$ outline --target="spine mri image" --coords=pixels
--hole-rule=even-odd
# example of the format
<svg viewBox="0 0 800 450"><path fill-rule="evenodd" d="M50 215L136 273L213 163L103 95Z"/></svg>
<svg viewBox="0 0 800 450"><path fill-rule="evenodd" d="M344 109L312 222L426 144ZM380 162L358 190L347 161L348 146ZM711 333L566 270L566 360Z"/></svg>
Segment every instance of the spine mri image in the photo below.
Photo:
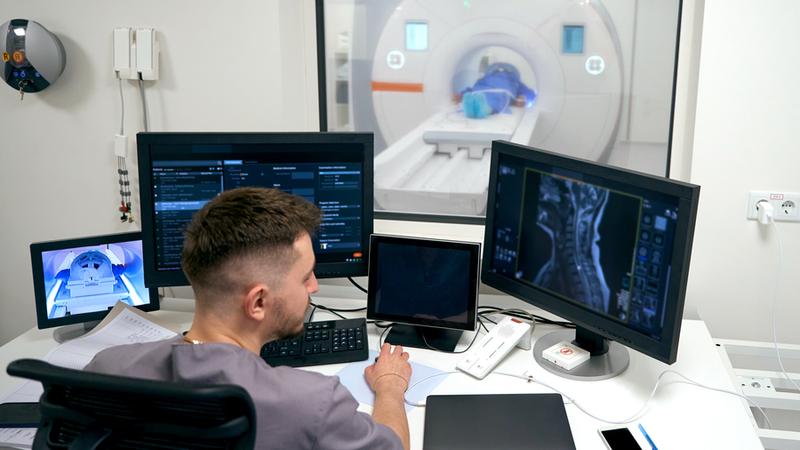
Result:
<svg viewBox="0 0 800 450"><path fill-rule="evenodd" d="M42 253L45 288L47 295L47 314L50 319L109 309L118 301L122 301L132 306L139 306L149 302L149 295L144 283L141 252L141 241L50 251Z"/></svg>
<svg viewBox="0 0 800 450"><path fill-rule="evenodd" d="M629 213L641 211L641 199L615 192L606 188L572 179L553 176L529 169L525 175L525 185L523 193L525 197L521 231L520 260L517 277L568 298L578 301L591 309L625 320L629 309L629 281L632 273L636 232L620 233L622 229L636 231L639 215ZM551 251L534 251L547 248ZM625 210L628 214L619 214Z"/></svg>

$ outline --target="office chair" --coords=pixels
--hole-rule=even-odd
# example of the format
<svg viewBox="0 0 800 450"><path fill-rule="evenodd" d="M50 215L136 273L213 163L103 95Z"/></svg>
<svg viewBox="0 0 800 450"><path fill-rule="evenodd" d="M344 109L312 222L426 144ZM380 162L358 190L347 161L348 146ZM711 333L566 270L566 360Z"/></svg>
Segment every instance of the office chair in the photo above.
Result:
<svg viewBox="0 0 800 450"><path fill-rule="evenodd" d="M119 448L144 449L252 449L255 441L255 410L249 394L242 387L231 385L192 385L108 375L63 368L40 360L22 359L11 362L7 369L9 375L27 378L41 382L44 388L40 403L42 417L33 444L33 449L98 449Z"/></svg>

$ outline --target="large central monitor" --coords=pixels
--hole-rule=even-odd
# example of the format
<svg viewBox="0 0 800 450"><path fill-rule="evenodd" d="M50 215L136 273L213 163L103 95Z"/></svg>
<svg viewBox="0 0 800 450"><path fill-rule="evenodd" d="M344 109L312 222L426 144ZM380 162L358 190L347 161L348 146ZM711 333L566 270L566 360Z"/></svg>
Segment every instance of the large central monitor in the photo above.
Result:
<svg viewBox="0 0 800 450"><path fill-rule="evenodd" d="M537 340L534 355L545 368L578 379L603 379L624 371L628 364L628 353L618 342L666 363L673 363L676 358L699 191L698 186L563 156L507 142L494 141L493 149L482 275L483 282L575 323L577 330L552 333ZM561 341L568 341L591 352L590 361L567 372L541 357L541 351Z"/></svg>
<svg viewBox="0 0 800 450"><path fill-rule="evenodd" d="M145 277L148 286L175 286L188 284L180 264L185 229L195 212L217 195L228 189L257 186L275 188L304 197L321 208L323 217L320 229L313 241L317 263L315 271L318 278L366 275L370 234L373 229L373 141L371 133L173 133L141 133L137 135Z"/></svg>

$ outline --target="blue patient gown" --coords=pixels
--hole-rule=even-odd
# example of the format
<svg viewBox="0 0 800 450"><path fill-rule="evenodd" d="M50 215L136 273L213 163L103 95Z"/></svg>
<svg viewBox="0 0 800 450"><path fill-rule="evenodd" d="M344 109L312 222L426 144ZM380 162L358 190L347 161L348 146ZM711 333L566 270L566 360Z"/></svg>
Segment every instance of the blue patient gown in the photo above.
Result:
<svg viewBox="0 0 800 450"><path fill-rule="evenodd" d="M257 427L255 449L403 449L399 437L385 425L375 423L369 415L357 411L358 404L347 389L340 383L338 378L289 367L270 367L263 359L249 351L230 344L212 343L194 345L186 343L179 337L156 342L113 347L100 352L84 370L140 378L190 383L233 384L242 386L249 392L255 406Z"/></svg>

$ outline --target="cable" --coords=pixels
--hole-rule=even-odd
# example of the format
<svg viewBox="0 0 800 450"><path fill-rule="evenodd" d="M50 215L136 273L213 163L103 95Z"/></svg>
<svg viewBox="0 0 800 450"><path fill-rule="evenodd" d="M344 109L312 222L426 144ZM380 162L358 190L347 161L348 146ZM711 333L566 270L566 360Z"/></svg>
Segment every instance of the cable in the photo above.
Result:
<svg viewBox="0 0 800 450"><path fill-rule="evenodd" d="M782 278L783 257L782 240L776 224L773 217L770 222L775 231L776 240L778 245L778 256L777 281L775 284L775 289L772 304L772 321L773 343L780 368L785 378L800 392L800 387L789 375L784 366L778 345L776 317L777 315L777 301L779 294L780 281Z"/></svg>
<svg viewBox="0 0 800 450"><path fill-rule="evenodd" d="M539 380L535 379L531 376L524 376L512 374L502 374L512 376L542 385L560 394L571 402L577 408L585 414L595 419L606 423L622 425L633 422L641 418L645 413L651 401L661 384L662 379L666 374L671 373L683 378L686 381L673 381L670 383L679 383L692 385L710 390L735 396L743 399L758 409L771 429L772 425L763 409L746 396L732 391L710 387L697 382L690 379L684 375L671 369L667 369L660 373L652 390L648 398L639 410L631 416L622 420L610 420L595 415L584 408L572 398L566 394L550 385Z"/></svg>
<svg viewBox="0 0 800 450"><path fill-rule="evenodd" d="M119 89L121 104L121 114L120 131L120 135L124 135L125 106L123 92L123 84L122 79L119 75L119 72L117 72L117 75L119 83Z"/></svg>
<svg viewBox="0 0 800 450"><path fill-rule="evenodd" d="M517 314L511 313L505 313L503 314L519 318L527 318L527 316L533 317L538 323L561 326L561 327L573 329L576 326L572 323L567 321L559 321L546 318L536 314L531 313L527 311L515 308L510 308L511 311L516 310L523 311L527 315L523 317ZM496 306L487 305L483 305L478 307L478 309L488 309L492 311L492 313L502 311L506 311ZM489 312L479 312L479 314L486 314Z"/></svg>
<svg viewBox="0 0 800 450"><path fill-rule="evenodd" d="M421 338L422 336L423 341L428 349L440 352L452 354L459 354L467 352L472 346L475 342L477 338L480 333L480 327L478 327L472 340L466 348L459 351L448 351L439 349L432 346L428 343L425 337L424 333L420 333ZM483 324L480 318L477 318L479 324Z"/></svg>
<svg viewBox="0 0 800 450"><path fill-rule="evenodd" d="M394 324L390 324L390 325L384 327L384 329L379 336L377 349L379 354L380 353L382 345L382 341L385 334L392 328ZM376 324L376 326L380 326L378 325Z"/></svg>
<svg viewBox="0 0 800 450"><path fill-rule="evenodd" d="M310 300L309 299L309 304L312 305L312 309L309 315L308 322L312 322L313 320L314 313L315 313L317 309L317 305L310 302Z"/></svg>
<svg viewBox="0 0 800 450"><path fill-rule="evenodd" d="M122 223L127 222L132 223L133 221L131 202L130 182L128 177L128 173L126 160L127 156L117 153L117 170L120 199L120 205L117 210L121 213L120 219ZM124 100L122 80L118 71L116 73L119 83L119 90L121 105L120 133L119 138L126 140L124 130L125 106ZM115 141L115 153L117 143Z"/></svg>
<svg viewBox="0 0 800 450"><path fill-rule="evenodd" d="M144 127L145 131L149 131L148 107L146 99L142 77L140 72L138 79L138 83L142 102Z"/></svg>
<svg viewBox="0 0 800 450"><path fill-rule="evenodd" d="M683 384L687 384L710 390L735 396L745 400L759 410L770 428L773 428L771 423L768 417L762 408L756 404L747 396L734 392L707 386L694 381L682 374L673 370L668 369L660 373L652 390L649 396L642 406L638 411L628 418L623 420L609 420L595 415L584 408L571 397L560 390L531 376L520 375L495 371L492 372L488 375L498 375L511 377L523 380L529 383L537 383L561 395L582 412L592 418L606 423L622 425L630 423L635 421L642 417L659 387L664 376L669 373L675 374L686 381L672 381L669 383ZM418 385L432 378L444 375L455 374L461 374L461 372L454 371L435 374L422 379L409 386L406 393ZM404 397L404 402L410 406L425 407L425 403L416 403L410 402Z"/></svg>
<svg viewBox="0 0 800 450"><path fill-rule="evenodd" d="M348 308L333 308L325 306L319 305L318 307L326 311L333 312L358 312L366 310L367 309L366 305L365 307L346 309Z"/></svg>
<svg viewBox="0 0 800 450"><path fill-rule="evenodd" d="M334 315L342 319L348 319L344 316L343 316L336 311L326 307L310 302L310 305L314 307L316 309L320 309L329 312Z"/></svg>
<svg viewBox="0 0 800 450"><path fill-rule="evenodd" d="M348 280L357 288L366 294L368 294L368 290L364 288L360 285L351 277L347 277Z"/></svg>

